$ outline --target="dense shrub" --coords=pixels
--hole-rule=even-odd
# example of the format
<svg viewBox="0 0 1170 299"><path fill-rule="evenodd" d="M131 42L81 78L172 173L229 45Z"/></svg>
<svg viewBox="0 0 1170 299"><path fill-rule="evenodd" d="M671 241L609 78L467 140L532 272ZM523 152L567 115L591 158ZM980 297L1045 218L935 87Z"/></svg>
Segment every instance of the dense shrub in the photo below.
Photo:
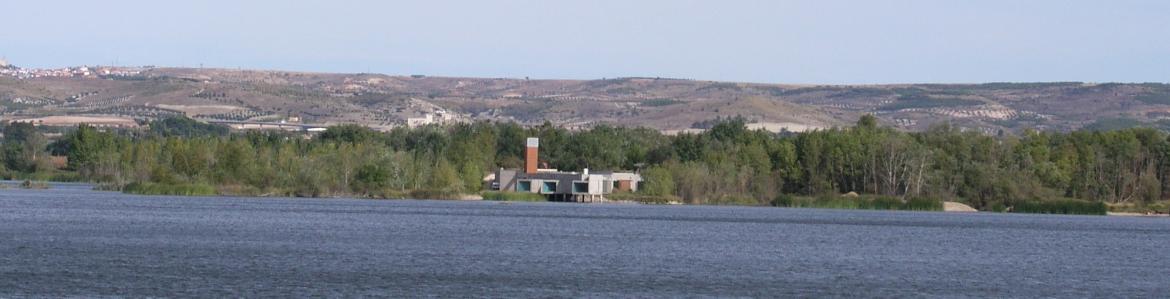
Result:
<svg viewBox="0 0 1170 299"><path fill-rule="evenodd" d="M217 194L215 188L206 184L164 184L144 182L136 182L128 184L122 188L123 192L132 194L149 195L171 195L194 196L211 196Z"/></svg>
<svg viewBox="0 0 1170 299"><path fill-rule="evenodd" d="M1060 214L1093 215L1105 215L1108 209L1104 203L1069 199L1061 199L1057 200L1035 200L1018 202L1012 208L1012 212L1021 213Z"/></svg>
<svg viewBox="0 0 1170 299"><path fill-rule="evenodd" d="M922 211L943 211L943 203L939 200L922 197L914 197L907 200L903 205L901 209L903 210Z"/></svg>
<svg viewBox="0 0 1170 299"><path fill-rule="evenodd" d="M437 190L422 189L418 190L414 190L409 193L411 199L425 199L448 200L458 199L462 196L457 192L453 192L445 190Z"/></svg>
<svg viewBox="0 0 1170 299"><path fill-rule="evenodd" d="M855 197L827 195L814 198L810 197L797 197L786 194L777 196L771 203L772 206L783 207L806 208L849 209L894 210L935 211L941 211L943 206L941 201L925 198L911 198L904 201L895 197L886 196L868 197Z"/></svg>
<svg viewBox="0 0 1170 299"><path fill-rule="evenodd" d="M548 201L545 197L539 194L524 192L499 192L489 191L482 194L483 200L504 201L518 201L535 202Z"/></svg>
<svg viewBox="0 0 1170 299"><path fill-rule="evenodd" d="M902 208L908 204L903 202L903 201L899 199L893 197L885 196L879 196L870 201L868 205L870 209L883 210L897 210L904 209Z"/></svg>
<svg viewBox="0 0 1170 299"><path fill-rule="evenodd" d="M796 199L794 196L787 194L782 194L778 196L772 201L771 200L771 205L777 207L796 207Z"/></svg>
<svg viewBox="0 0 1170 299"><path fill-rule="evenodd" d="M756 199L749 197L745 196L731 195L726 195L707 201L707 204L720 205L734 205L751 206L755 206L762 205L761 202Z"/></svg>
<svg viewBox="0 0 1170 299"><path fill-rule="evenodd" d="M227 126L200 122L183 116L169 117L153 121L149 123L149 129L150 133L162 137L187 137L212 136L227 136L230 131Z"/></svg>
<svg viewBox="0 0 1170 299"><path fill-rule="evenodd" d="M620 192L622 193L614 193L606 196L608 200L621 201L625 201L636 202L646 204L669 204L680 203L681 201L678 197L670 195L653 195L642 193Z"/></svg>
<svg viewBox="0 0 1170 299"><path fill-rule="evenodd" d="M24 189L49 189L50 187L48 183L43 181L38 181L24 180L19 186Z"/></svg>

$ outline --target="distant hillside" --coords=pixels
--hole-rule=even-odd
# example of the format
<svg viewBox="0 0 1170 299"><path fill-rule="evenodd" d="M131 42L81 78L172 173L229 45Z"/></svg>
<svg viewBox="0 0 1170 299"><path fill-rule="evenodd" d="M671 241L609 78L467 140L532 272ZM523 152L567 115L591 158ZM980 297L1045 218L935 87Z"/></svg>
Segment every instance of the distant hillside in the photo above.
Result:
<svg viewBox="0 0 1170 299"><path fill-rule="evenodd" d="M1026 129L1055 130L1125 126L1170 126L1170 84L994 83L971 85L908 84L903 85L821 86L738 83L652 78L626 78L595 80L543 80L307 73L268 71L174 68L149 68L133 75L24 78L0 77L0 116L7 120L57 115L105 116L144 119L180 114L208 121L294 122L322 124L356 123L380 128L440 121L481 120L509 120L528 124L551 123L572 127L608 124L648 127L666 131L695 128L714 118L742 116L764 128L797 130L847 125L863 114L875 114L884 123L908 130L920 130L945 121L957 126L989 133Z"/></svg>

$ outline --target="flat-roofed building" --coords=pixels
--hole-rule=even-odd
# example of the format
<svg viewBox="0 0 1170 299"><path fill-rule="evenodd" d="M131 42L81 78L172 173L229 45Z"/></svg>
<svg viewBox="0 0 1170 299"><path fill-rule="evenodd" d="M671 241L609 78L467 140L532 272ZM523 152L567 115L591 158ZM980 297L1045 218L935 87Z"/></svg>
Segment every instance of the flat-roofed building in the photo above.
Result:
<svg viewBox="0 0 1170 299"><path fill-rule="evenodd" d="M499 169L495 174L492 189L501 191L537 193L543 195L550 200L555 201L588 202L602 202L606 200L605 195L618 191L633 192L637 190L642 179L639 174L632 172L606 172L590 173L588 168L578 172L568 172L551 169L541 169L537 167L539 160L538 156L539 140L535 138L528 138L526 144L524 169Z"/></svg>

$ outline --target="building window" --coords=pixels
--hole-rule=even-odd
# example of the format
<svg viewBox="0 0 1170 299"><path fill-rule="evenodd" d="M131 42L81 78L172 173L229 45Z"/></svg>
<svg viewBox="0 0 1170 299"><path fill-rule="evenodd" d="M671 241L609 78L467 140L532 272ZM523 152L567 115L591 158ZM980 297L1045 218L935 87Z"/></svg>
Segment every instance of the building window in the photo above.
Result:
<svg viewBox="0 0 1170 299"><path fill-rule="evenodd" d="M573 182L572 188L572 192L575 193L589 193L589 186L587 182Z"/></svg>
<svg viewBox="0 0 1170 299"><path fill-rule="evenodd" d="M531 192L531 181L519 181L517 184L516 191L523 192Z"/></svg>
<svg viewBox="0 0 1170 299"><path fill-rule="evenodd" d="M557 189L557 182L553 181L545 181L547 182L543 182L541 190L542 193L556 193Z"/></svg>

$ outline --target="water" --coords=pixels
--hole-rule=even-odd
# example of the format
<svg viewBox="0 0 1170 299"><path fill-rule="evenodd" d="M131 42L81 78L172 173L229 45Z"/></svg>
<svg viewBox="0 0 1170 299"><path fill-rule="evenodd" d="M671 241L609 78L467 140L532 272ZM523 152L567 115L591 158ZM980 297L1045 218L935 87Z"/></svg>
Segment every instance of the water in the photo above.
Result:
<svg viewBox="0 0 1170 299"><path fill-rule="evenodd" d="M0 190L0 297L127 296L205 297L308 296L343 297L367 296L632 297L726 296L879 297L1163 297L1170 293L1170 219L1110 217L855 211L763 208L430 201L375 201L328 199L190 198L135 196L87 190L86 185L56 185L50 190Z"/></svg>

